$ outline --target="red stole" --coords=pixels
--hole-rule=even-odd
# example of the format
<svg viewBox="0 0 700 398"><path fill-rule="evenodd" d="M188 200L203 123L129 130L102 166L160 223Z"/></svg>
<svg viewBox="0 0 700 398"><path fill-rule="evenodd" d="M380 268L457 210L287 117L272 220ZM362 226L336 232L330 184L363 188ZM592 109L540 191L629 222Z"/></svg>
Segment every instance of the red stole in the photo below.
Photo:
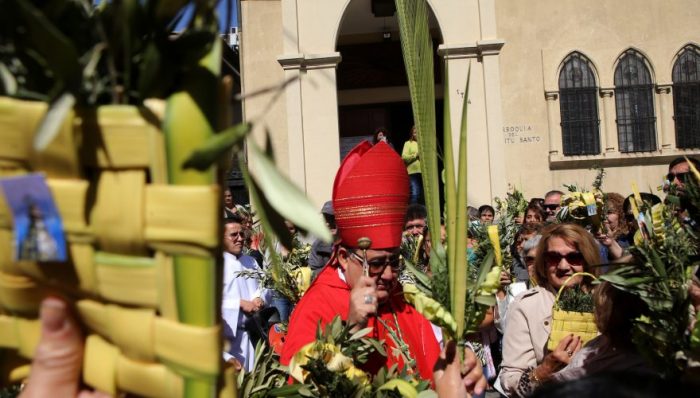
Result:
<svg viewBox="0 0 700 398"><path fill-rule="evenodd" d="M440 354L440 349L430 323L412 307L405 302L399 288L399 293L394 296L390 302L380 307L378 316L368 319L368 327L373 327L373 332L368 336L380 340L384 340L387 357L373 354L363 368L373 375L382 367L397 364L401 368L404 364L401 357L393 353L394 345L385 327L377 318L381 319L390 329L397 331L396 320L402 337L409 348L410 356L416 361L416 368L412 370L419 373L421 379L432 380L433 367ZM288 365L293 355L305 345L315 340L316 332L319 322L324 328L337 314L346 321L349 310L350 287L340 278L336 267L328 265L320 274L295 308L290 319L287 336L282 350L281 364Z"/></svg>

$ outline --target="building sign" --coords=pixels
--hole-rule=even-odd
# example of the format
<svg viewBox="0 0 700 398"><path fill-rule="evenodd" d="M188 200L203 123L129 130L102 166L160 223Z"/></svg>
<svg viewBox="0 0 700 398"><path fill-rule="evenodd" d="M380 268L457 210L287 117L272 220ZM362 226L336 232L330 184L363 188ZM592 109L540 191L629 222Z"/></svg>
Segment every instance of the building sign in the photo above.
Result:
<svg viewBox="0 0 700 398"><path fill-rule="evenodd" d="M503 127L503 131L505 143L510 145L513 144L527 144L538 143L542 141L542 138L536 133L531 125L510 125Z"/></svg>

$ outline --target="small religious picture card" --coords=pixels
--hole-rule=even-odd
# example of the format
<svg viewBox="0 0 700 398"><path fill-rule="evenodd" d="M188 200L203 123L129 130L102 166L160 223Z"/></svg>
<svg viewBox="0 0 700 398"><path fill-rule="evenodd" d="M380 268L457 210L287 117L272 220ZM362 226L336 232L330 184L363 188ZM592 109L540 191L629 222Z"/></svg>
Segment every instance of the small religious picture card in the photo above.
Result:
<svg viewBox="0 0 700 398"><path fill-rule="evenodd" d="M0 179L0 189L12 214L13 222L13 237L14 261L38 261L42 262L61 261L66 261L66 245L62 223L59 213L50 191L42 174L35 173L21 176Z"/></svg>

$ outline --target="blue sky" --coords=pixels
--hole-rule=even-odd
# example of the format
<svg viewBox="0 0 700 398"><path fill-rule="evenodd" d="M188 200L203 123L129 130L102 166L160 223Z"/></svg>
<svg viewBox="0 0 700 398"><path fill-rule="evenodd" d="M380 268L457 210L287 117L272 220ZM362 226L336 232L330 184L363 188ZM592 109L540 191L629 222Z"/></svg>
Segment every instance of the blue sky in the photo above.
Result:
<svg viewBox="0 0 700 398"><path fill-rule="evenodd" d="M238 27L238 4L239 0L220 0L217 6L217 12L219 16L220 25L220 32L224 33L224 32L228 31L228 27ZM191 3L185 10L184 16L174 31L180 31L186 25L190 18L192 11ZM226 10L230 6L230 16L228 24L226 20L227 14ZM94 5L99 4L101 0L91 0Z"/></svg>
<svg viewBox="0 0 700 398"><path fill-rule="evenodd" d="M224 32L228 31L228 27L238 26L238 0L229 0L231 1L221 0L217 6L217 12L219 16L220 26L220 32L224 33ZM190 6L185 10L185 14L180 23L175 30L178 31L182 29L187 23L190 18L192 10ZM230 17L228 24L226 20L227 12L227 7L231 6Z"/></svg>

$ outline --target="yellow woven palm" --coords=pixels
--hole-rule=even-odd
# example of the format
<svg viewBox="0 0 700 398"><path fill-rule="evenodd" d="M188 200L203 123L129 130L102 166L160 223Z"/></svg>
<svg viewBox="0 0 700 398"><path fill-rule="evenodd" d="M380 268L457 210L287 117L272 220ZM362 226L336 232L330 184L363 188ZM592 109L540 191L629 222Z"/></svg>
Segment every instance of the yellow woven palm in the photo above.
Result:
<svg viewBox="0 0 700 398"><path fill-rule="evenodd" d="M589 276L596 280L595 276L589 273L579 272L572 275L568 278L560 289L556 297L552 315L552 323L551 332L548 340L547 347L550 351L554 350L562 339L568 335L573 334L580 337L583 346L598 335L598 330L594 320L594 313L567 311L559 309L559 299L565 287L567 286L571 279L577 276Z"/></svg>
<svg viewBox="0 0 700 398"><path fill-rule="evenodd" d="M59 263L13 262L12 257L12 220L6 203L0 198L0 346L3 350L0 385L26 377L39 336L38 305L47 293L59 291L73 300L87 331L82 379L90 386L113 394L124 392L143 396L164 397L213 396L221 384L221 347L216 266L219 220L219 188L215 185L169 185L165 138L159 127L142 116L144 109L128 106L100 106L92 119L72 115L65 120L57 137L44 152L33 151L32 143L37 124L46 110L46 104L0 98L0 177L37 172L44 173L63 221L70 261ZM226 379L226 394L234 396L232 378L230 373Z"/></svg>

